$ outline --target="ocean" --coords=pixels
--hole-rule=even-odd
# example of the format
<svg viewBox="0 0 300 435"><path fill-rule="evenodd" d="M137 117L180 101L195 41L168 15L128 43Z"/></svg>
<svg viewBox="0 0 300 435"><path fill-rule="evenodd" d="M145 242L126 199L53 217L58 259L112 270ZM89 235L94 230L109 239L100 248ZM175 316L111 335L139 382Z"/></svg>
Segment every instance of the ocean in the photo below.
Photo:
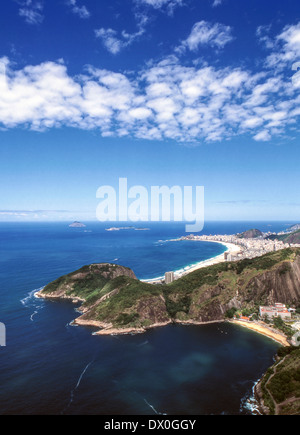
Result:
<svg viewBox="0 0 300 435"><path fill-rule="evenodd" d="M7 415L62 415L94 414L101 415L227 415L252 414L251 398L254 384L272 363L279 344L254 332L226 323L198 326L183 326L173 325L153 330L141 335L94 337L92 328L74 327L69 324L78 314L70 302L53 302L41 300L34 297L36 291L60 276L92 263L111 262L132 268L139 279L150 279L163 276L165 272L180 269L221 254L225 249L223 245L203 242L173 241L185 234L184 224L167 223L137 224L132 228L115 231L105 231L113 225L87 221L85 228L70 228L66 222L48 223L0 223L0 321L6 325L6 347L0 347L0 415ZM280 231L293 224L288 222L208 222L202 234L234 234L254 227L264 231Z"/></svg>

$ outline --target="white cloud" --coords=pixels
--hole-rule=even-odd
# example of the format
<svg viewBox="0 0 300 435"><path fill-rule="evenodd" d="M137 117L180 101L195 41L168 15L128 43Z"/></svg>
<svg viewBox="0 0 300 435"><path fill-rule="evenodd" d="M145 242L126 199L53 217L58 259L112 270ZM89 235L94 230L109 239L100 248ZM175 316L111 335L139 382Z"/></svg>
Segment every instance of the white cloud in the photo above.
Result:
<svg viewBox="0 0 300 435"><path fill-rule="evenodd" d="M40 24L43 20L44 19L43 12L43 4L41 1L31 0L22 0L18 3L20 4L19 15L25 19L26 23L35 25Z"/></svg>
<svg viewBox="0 0 300 435"><path fill-rule="evenodd" d="M28 221L39 220L44 221L46 220L51 221L55 221L59 220L64 221L69 221L69 223L75 220L89 220L93 219L93 212L83 211L56 210L51 210L47 209L48 210L0 210L0 221L4 221L8 220L15 221Z"/></svg>
<svg viewBox="0 0 300 435"><path fill-rule="evenodd" d="M289 26L285 27L284 31L278 36L278 39L284 42L284 49L286 53L293 53L293 56L298 57L300 56L300 23L296 24L298 25L293 26Z"/></svg>
<svg viewBox="0 0 300 435"><path fill-rule="evenodd" d="M171 14L174 12L174 9L184 4L184 0L135 0L136 4L140 5L144 4L145 5L151 6L156 9L161 9L165 7L168 13Z"/></svg>
<svg viewBox="0 0 300 435"><path fill-rule="evenodd" d="M272 26L270 25L262 25L264 26L259 26L256 31L256 34L260 42L268 49L273 49L275 44L274 45L274 41L269 35Z"/></svg>
<svg viewBox="0 0 300 435"><path fill-rule="evenodd" d="M202 46L209 46L219 48L223 48L227 44L233 40L232 31L231 27L218 23L214 24L206 21L201 21L194 24L190 34L186 40L182 41L182 44L178 47L177 51L181 51L187 49L191 51L196 51Z"/></svg>
<svg viewBox="0 0 300 435"><path fill-rule="evenodd" d="M260 141L265 142L270 141L271 137L270 133L268 131L264 130L265 131L262 131L255 135L254 138L256 141Z"/></svg>
<svg viewBox="0 0 300 435"><path fill-rule="evenodd" d="M117 36L117 32L114 30L109 28L107 29L102 28L100 29L95 30L95 33L96 37L101 39L103 45L110 53L115 54L119 53L124 46L124 42L120 39Z"/></svg>
<svg viewBox="0 0 300 435"><path fill-rule="evenodd" d="M292 63L300 59L300 22L296 25L286 26L283 30L283 32L277 36L274 42L273 47L273 51L271 55L267 59L267 66L279 69L285 67L289 64L292 65Z"/></svg>
<svg viewBox="0 0 300 435"><path fill-rule="evenodd" d="M136 13L135 15L137 22L137 32L133 33L129 33L124 30L119 35L118 32L110 28L104 29L106 28L95 29L95 36L101 40L104 47L111 53L115 55L119 53L123 49L129 46L136 40L144 34L146 30L146 25L148 20L147 16L141 13Z"/></svg>
<svg viewBox="0 0 300 435"><path fill-rule="evenodd" d="M72 12L80 17L80 18L85 19L89 18L90 17L90 13L88 9L83 5L78 7L77 0L68 0L68 4L71 8Z"/></svg>
<svg viewBox="0 0 300 435"><path fill-rule="evenodd" d="M212 6L215 7L220 6L223 2L223 0L214 0Z"/></svg>
<svg viewBox="0 0 300 435"><path fill-rule="evenodd" d="M139 120L143 120L149 118L152 114L152 112L146 108L140 107L139 108L135 108L130 110L129 113L130 116L135 119Z"/></svg>
<svg viewBox="0 0 300 435"><path fill-rule="evenodd" d="M159 8L166 4L170 2L170 0L139 0L139 3L144 3L153 6L155 8Z"/></svg>
<svg viewBox="0 0 300 435"><path fill-rule="evenodd" d="M226 140L236 136L247 134L251 136L257 141L268 141L293 129L300 116L300 102L299 89L283 72L274 74L273 68L253 73L242 68L230 67L225 68L210 66L184 66L176 56L170 56L157 63L153 62L135 75L128 75L89 66L81 76L71 77L62 61L30 65L18 70L12 68L7 57L0 59L0 129L20 127L38 130L66 126L84 129L98 129L103 137L114 136L128 136L152 140L172 139L181 142L206 142ZM110 49L116 51L120 48L114 38L116 34L112 30L108 35L111 39ZM289 49L297 50L297 39L290 39Z"/></svg>
<svg viewBox="0 0 300 435"><path fill-rule="evenodd" d="M22 124L28 124L31 128L36 129L54 126L65 122L72 117L80 116L75 106L65 104L66 101L73 98L79 90L78 86L72 79L67 76L65 66L55 63L49 62L36 66L29 66L20 71L14 72L10 71L7 59L4 59L0 68L0 90L1 94L0 103L0 118L2 123L8 127L12 127Z"/></svg>
<svg viewBox="0 0 300 435"><path fill-rule="evenodd" d="M118 32L109 28L107 29L103 28L95 30L95 34L97 38L101 39L103 45L110 53L115 55L125 48L129 46L138 38L143 34L144 34L145 30L143 29L135 33L130 34L123 30L119 36Z"/></svg>

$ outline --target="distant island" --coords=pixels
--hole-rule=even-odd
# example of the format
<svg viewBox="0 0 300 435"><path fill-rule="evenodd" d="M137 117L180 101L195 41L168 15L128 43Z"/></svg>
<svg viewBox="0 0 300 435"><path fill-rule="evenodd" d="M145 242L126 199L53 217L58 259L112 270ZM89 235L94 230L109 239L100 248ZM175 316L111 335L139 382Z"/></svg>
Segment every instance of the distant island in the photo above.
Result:
<svg viewBox="0 0 300 435"><path fill-rule="evenodd" d="M116 231L127 230L131 230L135 228L132 226L128 226L130 227L111 227L104 230L109 231Z"/></svg>
<svg viewBox="0 0 300 435"><path fill-rule="evenodd" d="M127 227L113 227L105 229L107 231L116 231L127 230L144 231L148 231L151 229L149 228L142 228L131 226Z"/></svg>
<svg viewBox="0 0 300 435"><path fill-rule="evenodd" d="M73 223L69 225L69 227L74 228L81 228L86 227L86 225L80 222L76 221L74 222Z"/></svg>

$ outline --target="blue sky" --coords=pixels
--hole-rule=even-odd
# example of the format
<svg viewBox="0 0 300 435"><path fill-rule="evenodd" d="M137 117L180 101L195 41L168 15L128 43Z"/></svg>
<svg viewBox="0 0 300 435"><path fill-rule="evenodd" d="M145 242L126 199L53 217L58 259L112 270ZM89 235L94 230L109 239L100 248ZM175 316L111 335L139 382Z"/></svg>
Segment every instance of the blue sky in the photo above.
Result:
<svg viewBox="0 0 300 435"><path fill-rule="evenodd" d="M0 4L0 220L95 220L97 203L96 192L101 185L117 186L120 177L127 177L129 185L205 186L205 216L207 220L300 220L299 178L300 52L300 4L294 0L252 0L247 2L235 0L8 0Z"/></svg>

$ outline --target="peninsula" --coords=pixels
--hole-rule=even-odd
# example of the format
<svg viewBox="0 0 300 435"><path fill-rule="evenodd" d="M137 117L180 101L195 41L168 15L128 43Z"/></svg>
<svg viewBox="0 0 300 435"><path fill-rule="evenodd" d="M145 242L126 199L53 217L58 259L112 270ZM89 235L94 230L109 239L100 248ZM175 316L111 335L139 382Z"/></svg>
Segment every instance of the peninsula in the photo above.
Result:
<svg viewBox="0 0 300 435"><path fill-rule="evenodd" d="M139 281L131 269L113 264L93 264L61 277L49 284L36 295L39 297L53 299L67 299L81 303L80 310L81 314L73 323L80 325L89 325L98 328L97 334L119 334L132 332L141 333L151 328L172 323L195 324L224 321L231 309L245 310L258 315L260 305L273 305L279 301L287 305L297 307L300 303L300 248L288 248L251 259L246 259L235 262L224 262L196 270L168 284L155 285Z"/></svg>

